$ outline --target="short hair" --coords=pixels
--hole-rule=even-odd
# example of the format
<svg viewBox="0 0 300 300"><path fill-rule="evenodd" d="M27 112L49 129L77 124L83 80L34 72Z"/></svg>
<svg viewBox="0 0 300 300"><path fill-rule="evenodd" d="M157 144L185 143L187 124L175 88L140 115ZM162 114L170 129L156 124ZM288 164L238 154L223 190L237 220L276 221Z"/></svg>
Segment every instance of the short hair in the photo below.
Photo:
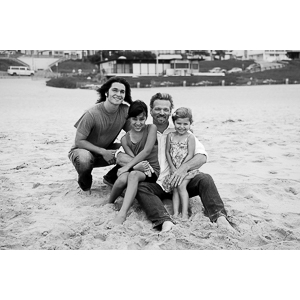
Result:
<svg viewBox="0 0 300 300"><path fill-rule="evenodd" d="M166 93L157 93L151 97L150 102L150 108L153 109L153 105L155 100L166 100L170 102L170 107L171 111L174 107L174 105L173 100L171 95Z"/></svg>
<svg viewBox="0 0 300 300"><path fill-rule="evenodd" d="M139 114L144 113L147 119L148 115L148 110L147 106L144 102L140 100L137 100L133 102L132 103L129 108L128 113L127 119L134 117L137 117Z"/></svg>
<svg viewBox="0 0 300 300"><path fill-rule="evenodd" d="M130 104L132 103L131 92L131 88L129 84L124 78L120 77L112 77L101 86L97 91L99 93L100 97L97 101L96 103L105 102L107 97L106 94L111 87L113 83L117 82L125 85L125 94L124 101Z"/></svg>
<svg viewBox="0 0 300 300"><path fill-rule="evenodd" d="M192 112L190 108L182 107L181 107L177 109L176 110L172 115L173 124L175 121L176 120L180 118L189 118L189 120L191 124L193 123Z"/></svg>

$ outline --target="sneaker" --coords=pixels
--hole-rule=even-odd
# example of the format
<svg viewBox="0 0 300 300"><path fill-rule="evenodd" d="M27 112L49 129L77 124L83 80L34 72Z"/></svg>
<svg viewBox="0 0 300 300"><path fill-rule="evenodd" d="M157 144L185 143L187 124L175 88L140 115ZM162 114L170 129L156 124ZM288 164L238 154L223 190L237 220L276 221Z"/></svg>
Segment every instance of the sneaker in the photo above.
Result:
<svg viewBox="0 0 300 300"><path fill-rule="evenodd" d="M121 169L121 166L117 165L113 167L107 174L103 176L103 182L108 185L111 186L112 186L117 179L118 178L117 176L117 172L120 167Z"/></svg>
<svg viewBox="0 0 300 300"><path fill-rule="evenodd" d="M109 180L106 175L104 176L103 177L103 183L107 185L112 187L114 183L110 181Z"/></svg>

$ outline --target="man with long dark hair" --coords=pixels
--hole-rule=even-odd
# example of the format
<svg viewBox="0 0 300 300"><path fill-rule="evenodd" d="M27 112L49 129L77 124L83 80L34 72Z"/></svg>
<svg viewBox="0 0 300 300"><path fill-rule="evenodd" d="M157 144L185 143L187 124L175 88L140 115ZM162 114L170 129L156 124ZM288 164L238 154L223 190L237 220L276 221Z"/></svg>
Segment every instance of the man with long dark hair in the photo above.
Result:
<svg viewBox="0 0 300 300"><path fill-rule="evenodd" d="M87 110L75 124L77 130L74 143L68 155L75 168L78 173L78 184L83 191L90 193L92 182L92 170L96 167L102 167L115 164L115 152L122 144L114 142L122 129L127 132L129 129L129 124L127 120L128 106L122 102L132 103L130 84L123 78L117 77L113 77L101 86L98 90L100 97L95 106Z"/></svg>

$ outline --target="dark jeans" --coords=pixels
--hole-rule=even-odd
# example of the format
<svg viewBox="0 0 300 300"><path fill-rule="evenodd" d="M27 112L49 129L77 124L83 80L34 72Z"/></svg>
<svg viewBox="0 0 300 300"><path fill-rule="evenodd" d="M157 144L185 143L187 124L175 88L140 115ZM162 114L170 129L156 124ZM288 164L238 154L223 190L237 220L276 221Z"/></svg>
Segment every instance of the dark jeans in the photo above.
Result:
<svg viewBox="0 0 300 300"><path fill-rule="evenodd" d="M187 186L187 190L190 197L200 196L202 202L206 213L210 220L214 222L221 216L228 217L222 200L218 192L215 184L210 174L200 173L191 180ZM153 222L153 227L160 225L166 221L172 221L161 200L167 198L171 198L171 195L164 192L162 188L156 183L141 182L139 185L136 197L141 206L145 212L149 220Z"/></svg>
<svg viewBox="0 0 300 300"><path fill-rule="evenodd" d="M73 164L78 174L78 183L80 187L84 192L90 189L92 185L92 172L93 168L109 166L109 164L105 161L101 155L96 154L84 149L74 149L67 154L69 158ZM114 143L107 148L113 150L120 148L121 144L119 143Z"/></svg>

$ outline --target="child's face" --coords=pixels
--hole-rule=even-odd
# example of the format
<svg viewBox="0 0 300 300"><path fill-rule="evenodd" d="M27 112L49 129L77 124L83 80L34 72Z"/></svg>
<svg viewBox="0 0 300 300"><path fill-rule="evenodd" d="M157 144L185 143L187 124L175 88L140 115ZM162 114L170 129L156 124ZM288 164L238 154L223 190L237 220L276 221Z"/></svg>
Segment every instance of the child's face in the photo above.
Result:
<svg viewBox="0 0 300 300"><path fill-rule="evenodd" d="M139 115L135 117L131 117L130 120L131 124L131 128L136 131L140 131L145 127L146 119L147 119L144 113L143 113L139 114Z"/></svg>
<svg viewBox="0 0 300 300"><path fill-rule="evenodd" d="M190 118L177 118L174 123L175 129L177 132L178 133L182 135L184 134L190 129L191 123L189 119Z"/></svg>

